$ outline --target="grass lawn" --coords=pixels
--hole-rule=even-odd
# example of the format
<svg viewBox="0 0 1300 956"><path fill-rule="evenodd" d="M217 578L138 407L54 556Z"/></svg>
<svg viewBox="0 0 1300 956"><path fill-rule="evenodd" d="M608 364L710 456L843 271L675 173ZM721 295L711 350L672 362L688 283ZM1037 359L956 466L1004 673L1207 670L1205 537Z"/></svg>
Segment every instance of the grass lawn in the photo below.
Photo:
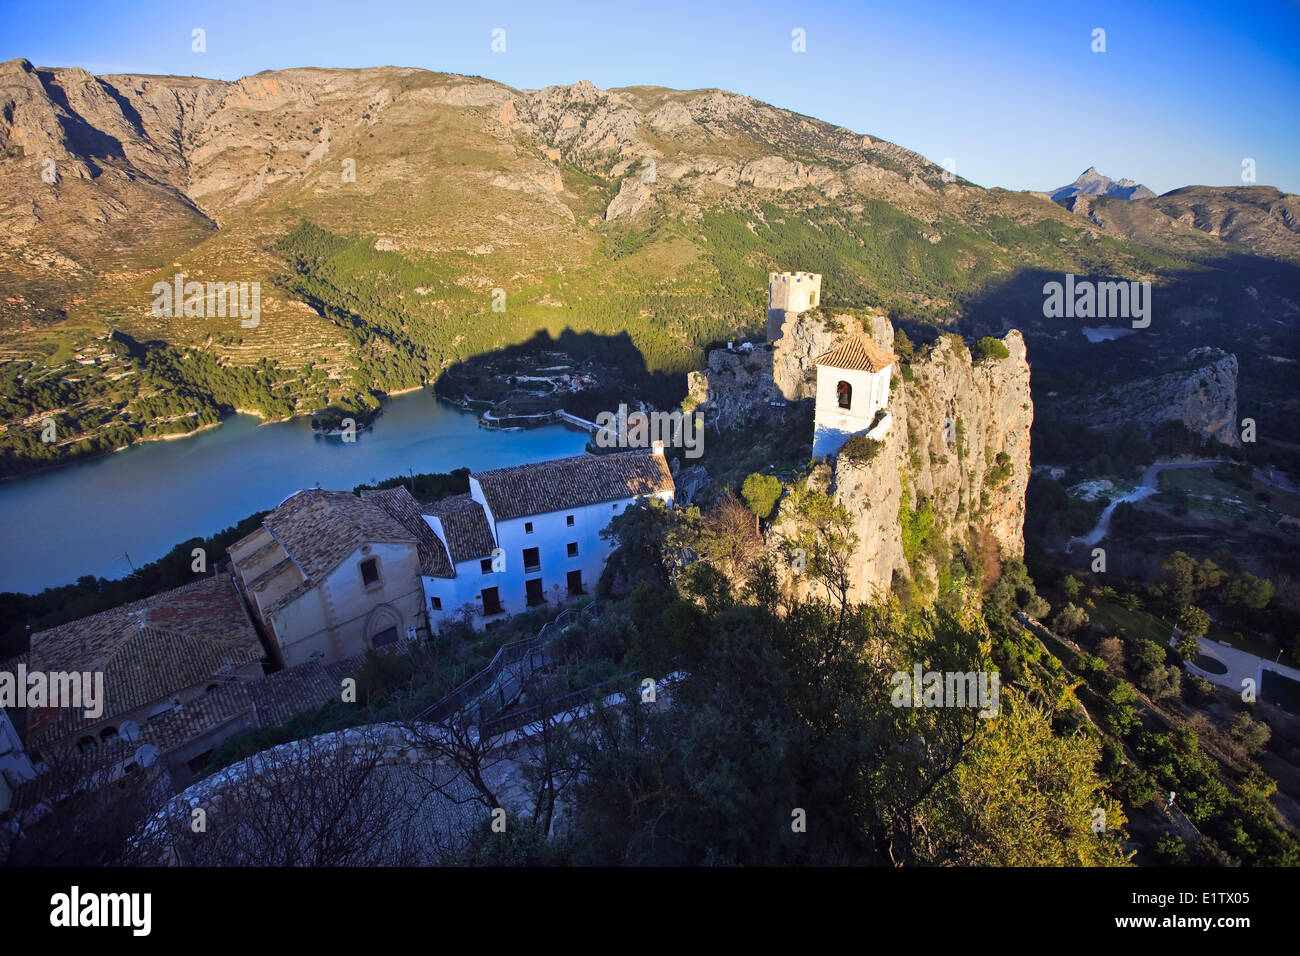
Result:
<svg viewBox="0 0 1300 956"><path fill-rule="evenodd" d="M1217 624L1212 624L1206 635L1209 640L1225 643L1235 648L1271 661L1276 655L1278 647L1272 647L1253 635L1231 631Z"/></svg>
<svg viewBox="0 0 1300 956"><path fill-rule="evenodd" d="M1215 477L1209 468L1168 469L1159 474L1160 502L1171 507L1178 493L1186 494L1188 508L1231 518L1240 517L1262 519L1274 524L1282 514L1293 513L1295 502L1288 500L1294 497L1254 481L1249 491ZM1269 495L1271 500L1267 503L1257 500L1255 494L1261 491Z"/></svg>
<svg viewBox="0 0 1300 956"><path fill-rule="evenodd" d="M1102 626L1108 631L1124 638L1146 638L1162 645L1167 645L1173 626L1164 622L1153 615L1141 610L1129 611L1113 600L1095 599L1095 606L1086 607L1090 620Z"/></svg>

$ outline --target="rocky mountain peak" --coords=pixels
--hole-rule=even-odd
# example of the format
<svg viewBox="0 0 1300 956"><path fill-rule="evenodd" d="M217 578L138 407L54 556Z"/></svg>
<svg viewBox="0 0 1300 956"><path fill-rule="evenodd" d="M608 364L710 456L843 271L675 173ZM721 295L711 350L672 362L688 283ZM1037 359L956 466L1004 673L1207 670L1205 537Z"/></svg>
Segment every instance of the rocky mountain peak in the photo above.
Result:
<svg viewBox="0 0 1300 956"><path fill-rule="evenodd" d="M1095 166L1090 166L1070 184L1053 191L1050 198L1058 202L1081 195L1107 196L1125 199L1137 199L1152 198L1156 195L1153 191L1131 179L1123 179L1115 180L1098 172Z"/></svg>

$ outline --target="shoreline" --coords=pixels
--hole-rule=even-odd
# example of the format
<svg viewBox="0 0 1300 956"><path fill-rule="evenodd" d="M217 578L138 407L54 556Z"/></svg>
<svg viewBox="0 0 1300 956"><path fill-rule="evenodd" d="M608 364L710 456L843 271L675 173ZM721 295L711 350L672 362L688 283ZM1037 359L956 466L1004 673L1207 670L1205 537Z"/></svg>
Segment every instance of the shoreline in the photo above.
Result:
<svg viewBox="0 0 1300 956"><path fill-rule="evenodd" d="M277 419L269 419L257 410L241 408L236 406L231 413L222 415L218 421L184 433L142 437L128 444L92 454L78 456L70 460L56 462L14 474L0 477L0 484L20 480L63 469L104 459L132 448L154 442L187 439L225 424L234 415L246 415L258 419L258 427L301 419L308 419L324 409L299 413ZM382 414L383 405L393 398L411 393L430 386L426 383L412 388L386 393L376 414ZM317 434L327 434L314 429ZM366 428L374 426L371 422Z"/></svg>

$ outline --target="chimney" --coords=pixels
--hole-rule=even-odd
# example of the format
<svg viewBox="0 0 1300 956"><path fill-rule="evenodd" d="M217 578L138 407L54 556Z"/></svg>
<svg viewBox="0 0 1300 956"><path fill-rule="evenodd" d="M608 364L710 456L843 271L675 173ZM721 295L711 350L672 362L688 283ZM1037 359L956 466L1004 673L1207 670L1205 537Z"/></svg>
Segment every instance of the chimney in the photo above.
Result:
<svg viewBox="0 0 1300 956"><path fill-rule="evenodd" d="M660 456L664 456L664 443L662 439L655 439L652 444L653 454Z"/></svg>

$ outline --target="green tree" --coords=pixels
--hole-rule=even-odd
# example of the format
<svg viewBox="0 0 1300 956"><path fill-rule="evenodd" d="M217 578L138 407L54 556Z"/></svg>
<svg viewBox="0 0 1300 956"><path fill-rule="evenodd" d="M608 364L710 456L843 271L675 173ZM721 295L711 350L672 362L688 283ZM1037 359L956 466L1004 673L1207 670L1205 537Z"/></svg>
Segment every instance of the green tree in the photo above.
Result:
<svg viewBox="0 0 1300 956"><path fill-rule="evenodd" d="M1225 583L1220 594L1225 603L1231 606L1261 610L1269 604L1274 592L1274 586L1270 580L1261 578L1249 573L1235 575Z"/></svg>
<svg viewBox="0 0 1300 956"><path fill-rule="evenodd" d="M1071 636L1083 628L1088 622L1088 615L1084 609L1072 603L1068 603L1059 610L1052 620L1051 625L1052 630L1065 636Z"/></svg>
<svg viewBox="0 0 1300 956"><path fill-rule="evenodd" d="M1243 712L1237 712L1229 720L1225 728L1227 734L1250 754L1256 754L1265 748L1271 736L1271 729L1267 723L1254 720L1247 714Z"/></svg>
<svg viewBox="0 0 1300 956"><path fill-rule="evenodd" d="M772 513L782 493L781 481L774 476L752 473L744 481L741 491L746 503L756 517L755 528L759 527L758 521L767 519Z"/></svg>
<svg viewBox="0 0 1300 956"><path fill-rule="evenodd" d="M1178 626L1186 635L1194 638L1204 636L1207 632L1211 623L1209 615L1198 607L1188 605L1181 609L1178 619Z"/></svg>

